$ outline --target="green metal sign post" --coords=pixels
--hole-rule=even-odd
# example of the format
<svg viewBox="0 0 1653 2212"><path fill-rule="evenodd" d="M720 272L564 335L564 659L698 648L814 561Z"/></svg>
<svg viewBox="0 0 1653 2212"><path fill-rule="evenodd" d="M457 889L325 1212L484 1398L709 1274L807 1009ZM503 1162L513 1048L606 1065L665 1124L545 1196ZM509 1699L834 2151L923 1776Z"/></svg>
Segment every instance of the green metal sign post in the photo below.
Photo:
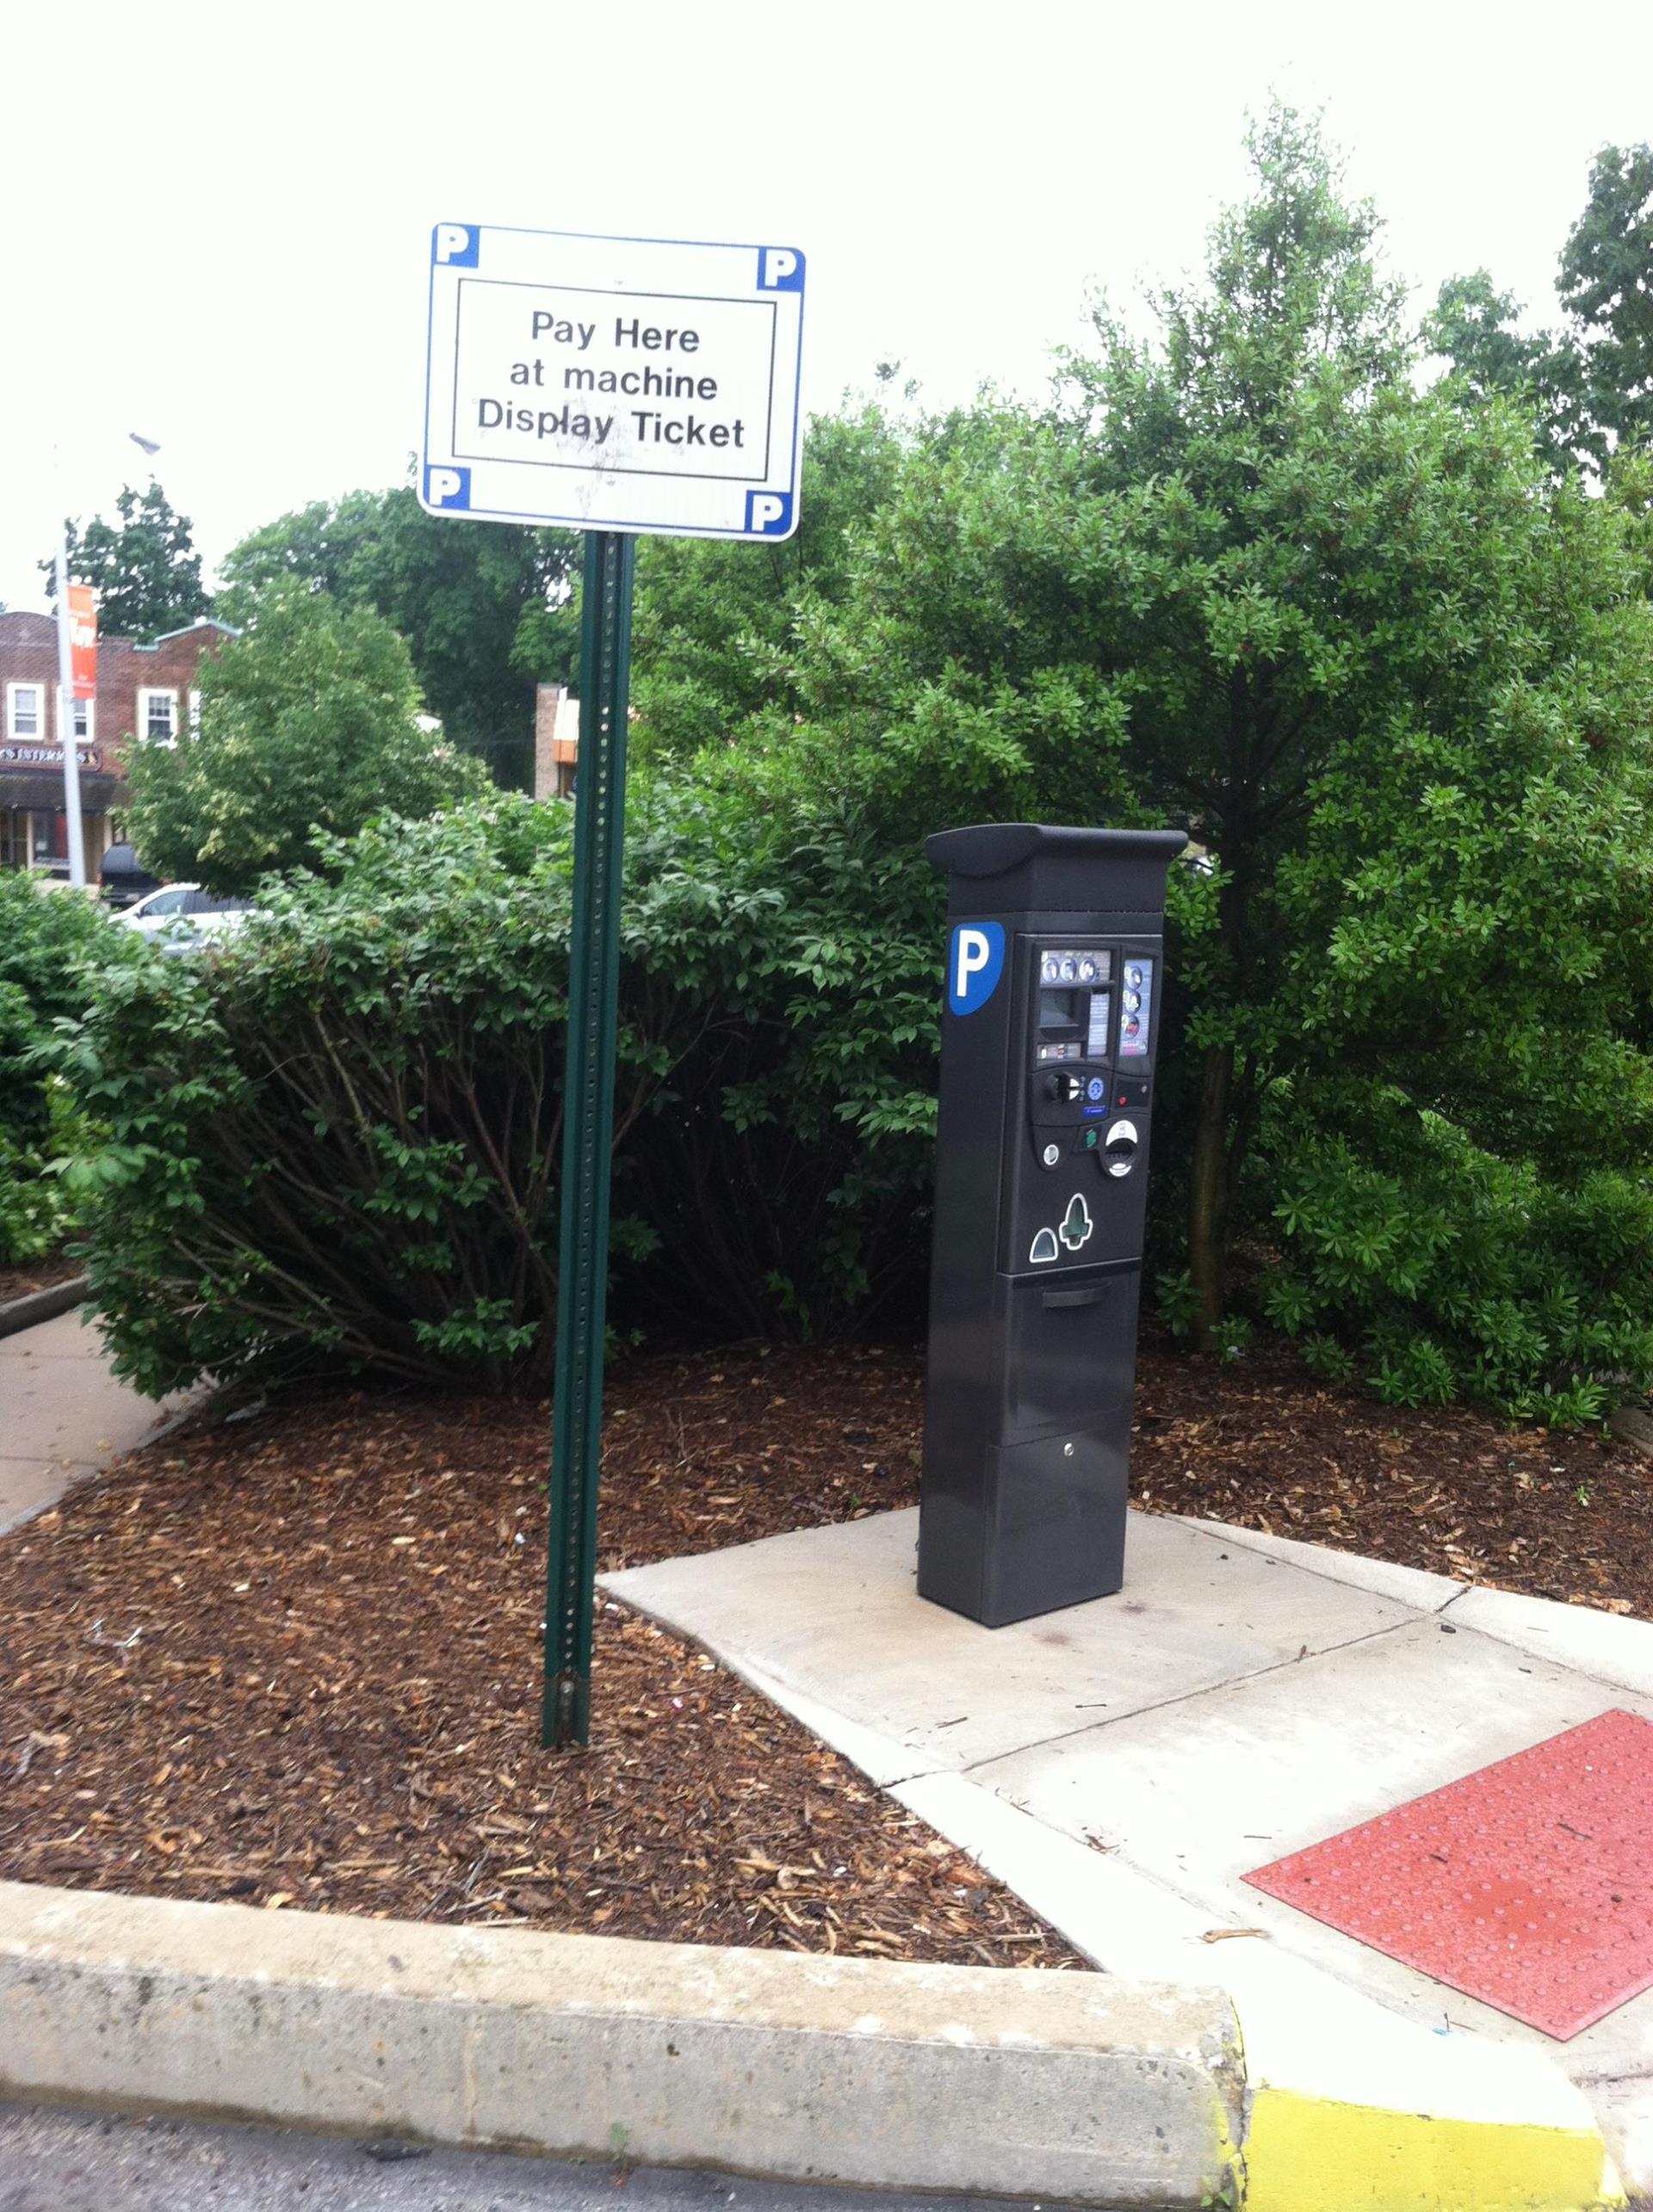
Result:
<svg viewBox="0 0 1653 2212"><path fill-rule="evenodd" d="M585 534L581 633L580 699L560 1205L559 1284L542 1741L548 1749L589 1741L597 1503L604 1339L628 724L629 646L636 540L629 534L595 530Z"/></svg>
<svg viewBox="0 0 1653 2212"><path fill-rule="evenodd" d="M542 1738L547 1749L589 1742L617 1010L631 612L638 533L779 545L797 528L801 437L800 380L806 256L790 246L594 236L449 220L430 230L424 438L417 482L419 504L430 515L585 533L580 681Z"/></svg>

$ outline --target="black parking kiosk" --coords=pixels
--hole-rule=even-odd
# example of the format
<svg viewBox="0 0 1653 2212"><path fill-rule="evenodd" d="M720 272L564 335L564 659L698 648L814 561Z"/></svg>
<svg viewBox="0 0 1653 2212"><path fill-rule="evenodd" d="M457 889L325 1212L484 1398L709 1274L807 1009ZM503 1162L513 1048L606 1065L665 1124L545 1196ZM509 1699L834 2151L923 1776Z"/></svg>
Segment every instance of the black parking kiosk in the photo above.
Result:
<svg viewBox="0 0 1653 2212"><path fill-rule="evenodd" d="M918 1585L921 1595L992 1628L1115 1591L1121 1586L1150 1116L1163 978L1163 919L1168 867L1187 843L1184 833L1005 824L963 828L931 836L926 854L950 874Z"/></svg>

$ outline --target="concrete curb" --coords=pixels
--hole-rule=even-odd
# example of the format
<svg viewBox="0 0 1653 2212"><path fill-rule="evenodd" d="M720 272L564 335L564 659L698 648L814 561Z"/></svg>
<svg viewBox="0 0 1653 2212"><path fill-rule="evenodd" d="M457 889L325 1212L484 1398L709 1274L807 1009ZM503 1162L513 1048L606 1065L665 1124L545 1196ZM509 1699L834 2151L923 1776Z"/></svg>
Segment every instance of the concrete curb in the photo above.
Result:
<svg viewBox="0 0 1653 2212"><path fill-rule="evenodd" d="M0 2096L239 2118L664 2166L714 2167L783 2180L1041 2199L1167 2211L1240 2201L1244 2079L1233 2008L1222 1993L1023 1969L977 1969L406 1924L0 1884Z"/></svg>
<svg viewBox="0 0 1653 2212"><path fill-rule="evenodd" d="M81 1276L0 1304L0 1338L9 1336L53 1318L84 1302L90 1292L90 1277Z"/></svg>

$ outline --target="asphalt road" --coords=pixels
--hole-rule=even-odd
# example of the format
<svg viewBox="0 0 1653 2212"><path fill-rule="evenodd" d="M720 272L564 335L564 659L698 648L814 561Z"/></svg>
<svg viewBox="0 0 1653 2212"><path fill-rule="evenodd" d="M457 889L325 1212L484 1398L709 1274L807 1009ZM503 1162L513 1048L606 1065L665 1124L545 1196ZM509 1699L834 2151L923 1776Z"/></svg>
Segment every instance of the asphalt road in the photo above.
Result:
<svg viewBox="0 0 1653 2212"><path fill-rule="evenodd" d="M0 2212L1031 2212L986 2198L947 2198L787 2187L709 2174L597 2164L574 2165L494 2153L432 2150L398 2156L407 2146L314 2137L269 2129L115 2116L0 2104Z"/></svg>

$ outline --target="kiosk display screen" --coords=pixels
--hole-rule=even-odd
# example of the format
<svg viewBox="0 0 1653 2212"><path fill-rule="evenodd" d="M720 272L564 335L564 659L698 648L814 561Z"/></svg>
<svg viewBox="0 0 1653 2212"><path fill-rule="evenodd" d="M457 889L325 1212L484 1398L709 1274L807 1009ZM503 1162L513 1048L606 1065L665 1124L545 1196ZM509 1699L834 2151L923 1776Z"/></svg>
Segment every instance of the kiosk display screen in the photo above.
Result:
<svg viewBox="0 0 1653 2212"><path fill-rule="evenodd" d="M1084 1047L1080 1001L1087 995L1076 990L1054 990L1045 987L1039 990L1037 1059L1040 1063L1079 1059Z"/></svg>
<svg viewBox="0 0 1653 2212"><path fill-rule="evenodd" d="M1037 997L1037 1061L1109 1058L1112 990L1092 987L1095 979L1110 977L1112 955L1106 950L1083 954L1045 953L1041 961L1041 984ZM1086 981L1074 986L1052 987L1049 979L1053 967L1060 978L1064 964L1077 967L1082 960L1087 973Z"/></svg>

